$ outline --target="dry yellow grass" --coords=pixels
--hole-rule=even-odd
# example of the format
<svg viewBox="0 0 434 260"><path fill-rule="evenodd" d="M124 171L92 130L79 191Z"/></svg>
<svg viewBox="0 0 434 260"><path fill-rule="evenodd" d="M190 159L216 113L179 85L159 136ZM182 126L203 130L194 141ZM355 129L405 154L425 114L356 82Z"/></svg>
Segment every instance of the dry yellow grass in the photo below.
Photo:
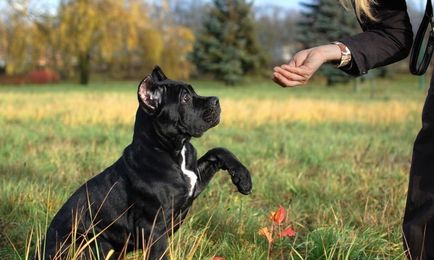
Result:
<svg viewBox="0 0 434 260"><path fill-rule="evenodd" d="M239 197L225 175L220 174L211 186L206 197L196 201L194 210L171 245L174 259L186 259L194 250L196 259L210 258L214 255L224 256L228 259L264 259L268 245L255 235L263 223L262 215L278 205L287 207L299 237L279 245L285 253L297 253L306 258L323 259L325 254L336 258L365 259L401 259L403 254L400 230L411 157L411 146L420 124L416 122L420 117L424 93L405 88L407 82L398 82L389 88L383 85L371 100L367 92L354 93L339 89L322 90L283 92L279 89L266 91L261 87L224 89L217 85L204 86L203 93L221 96L223 128L195 143L199 154L216 145L231 148L248 166L254 178L255 191L252 197ZM86 88L77 86L5 88L0 94L0 138L2 144L0 165L1 175L4 180L0 192L3 198L1 216L4 223L17 223L12 225L6 225L0 235L7 234L18 250L24 251L26 235L36 222L41 227L78 185L113 161L130 138L137 103L133 89L126 90L114 85L107 88L101 84ZM0 259L9 259L15 252L8 241L0 240ZM211 216L210 212L215 212L208 229L207 222ZM286 122L303 122L291 124L289 132ZM35 221L29 221L29 216L34 216ZM122 123L121 127L110 126Z"/></svg>
<svg viewBox="0 0 434 260"><path fill-rule="evenodd" d="M323 100L304 98L289 98L285 100L259 99L248 98L243 100L226 99L221 101L222 107L222 125L255 126L272 123L291 122L295 121L312 123L331 122L357 122L370 124L385 123L397 123L404 122L410 116L419 114L421 109L421 103L414 101L361 101ZM135 97L125 93L39 93L35 94L29 93L4 93L0 98L0 117L12 120L39 120L56 118L67 125L102 124L112 124L116 123L127 124L132 124L137 104Z"/></svg>
<svg viewBox="0 0 434 260"><path fill-rule="evenodd" d="M305 99L298 99L292 98L282 101L245 99L241 102L239 101L229 100L222 102L224 123L233 124L237 124L237 122L248 122L248 124L260 125L270 123L298 121L311 123L334 122L358 122L371 124L382 123L389 123L402 122L408 119L409 116L420 110L420 104L416 102L385 101L365 102Z"/></svg>

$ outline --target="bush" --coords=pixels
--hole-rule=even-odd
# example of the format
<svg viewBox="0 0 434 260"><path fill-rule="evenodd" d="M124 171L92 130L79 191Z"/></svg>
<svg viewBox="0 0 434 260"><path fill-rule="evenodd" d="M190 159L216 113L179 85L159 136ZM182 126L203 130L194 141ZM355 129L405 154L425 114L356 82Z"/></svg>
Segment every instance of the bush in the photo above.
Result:
<svg viewBox="0 0 434 260"><path fill-rule="evenodd" d="M31 72L27 75L27 78L29 83L42 84L58 82L59 80L59 74L56 72L52 70L48 69L39 69Z"/></svg>
<svg viewBox="0 0 434 260"><path fill-rule="evenodd" d="M37 69L27 74L17 75L8 75L0 76L0 84L16 84L14 85L21 84L41 84L54 83L59 81L60 77L58 73L52 70L48 69Z"/></svg>

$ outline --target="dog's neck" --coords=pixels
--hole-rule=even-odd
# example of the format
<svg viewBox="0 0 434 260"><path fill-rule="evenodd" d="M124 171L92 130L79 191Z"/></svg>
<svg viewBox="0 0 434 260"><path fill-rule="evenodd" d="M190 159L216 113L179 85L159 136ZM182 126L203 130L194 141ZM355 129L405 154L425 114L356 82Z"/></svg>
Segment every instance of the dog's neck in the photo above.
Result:
<svg viewBox="0 0 434 260"><path fill-rule="evenodd" d="M177 156L179 155L185 143L189 141L189 138L181 136L169 136L163 135L159 130L158 132L153 124L153 119L139 107L136 114L133 139L133 144L136 143L138 144L145 143L148 145L155 146L152 148L158 148L166 151L172 155Z"/></svg>

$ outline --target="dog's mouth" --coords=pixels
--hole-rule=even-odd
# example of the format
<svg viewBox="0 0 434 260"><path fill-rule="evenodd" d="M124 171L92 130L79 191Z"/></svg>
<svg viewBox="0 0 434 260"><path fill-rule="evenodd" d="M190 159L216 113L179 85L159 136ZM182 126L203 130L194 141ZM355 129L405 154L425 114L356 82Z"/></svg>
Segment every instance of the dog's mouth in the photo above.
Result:
<svg viewBox="0 0 434 260"><path fill-rule="evenodd" d="M219 124L220 120L220 116L217 116L213 122L212 122L210 127L213 127Z"/></svg>
<svg viewBox="0 0 434 260"><path fill-rule="evenodd" d="M210 127L216 126L220 121L220 114L221 110L220 107L216 106L217 107L212 107L206 110L203 114L203 120L210 125Z"/></svg>

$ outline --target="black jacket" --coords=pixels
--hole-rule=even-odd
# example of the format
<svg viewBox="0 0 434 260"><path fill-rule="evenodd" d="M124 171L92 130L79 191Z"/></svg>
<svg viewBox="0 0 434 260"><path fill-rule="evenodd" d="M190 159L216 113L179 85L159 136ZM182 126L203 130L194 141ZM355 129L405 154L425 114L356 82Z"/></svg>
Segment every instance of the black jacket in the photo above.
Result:
<svg viewBox="0 0 434 260"><path fill-rule="evenodd" d="M366 18L359 22L364 32L351 37L340 40L343 43L348 46L352 54L352 63L341 69L349 74L356 76L366 74L369 69L387 65L403 59L408 56L411 49L413 38L412 29L408 15L405 0L376 0L377 4L373 5L374 14L378 21L368 21Z"/></svg>

